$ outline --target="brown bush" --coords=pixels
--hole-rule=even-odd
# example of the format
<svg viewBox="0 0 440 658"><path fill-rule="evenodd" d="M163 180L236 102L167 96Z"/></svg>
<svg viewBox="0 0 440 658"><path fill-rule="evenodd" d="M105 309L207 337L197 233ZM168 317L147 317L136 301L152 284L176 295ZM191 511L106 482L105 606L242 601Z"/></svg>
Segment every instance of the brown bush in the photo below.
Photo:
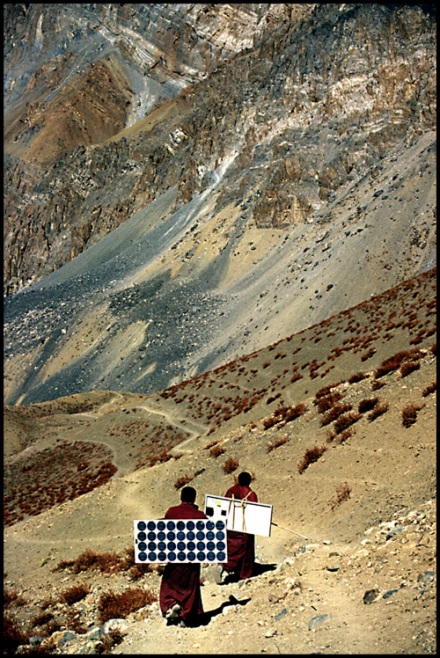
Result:
<svg viewBox="0 0 440 658"><path fill-rule="evenodd" d="M12 604L16 606L21 606L26 605L26 601L21 595L14 591L4 590L3 595L3 604L5 608Z"/></svg>
<svg viewBox="0 0 440 658"><path fill-rule="evenodd" d="M32 625L33 627L38 626L42 626L48 623L49 622L54 620L54 616L52 612L48 611L40 614L35 617L32 621Z"/></svg>
<svg viewBox="0 0 440 658"><path fill-rule="evenodd" d="M337 404L330 408L330 410L326 413L325 413L321 419L321 426L325 426L334 421L340 416L344 413L349 411L352 409L352 405L348 403L340 403L342 404Z"/></svg>
<svg viewBox="0 0 440 658"><path fill-rule="evenodd" d="M358 409L359 413L364 413L371 410L376 406L378 402L378 398L376 397L374 398L364 399L359 402Z"/></svg>
<svg viewBox="0 0 440 658"><path fill-rule="evenodd" d="M184 475L179 477L176 481L174 485L177 490L184 486L193 480L193 476Z"/></svg>
<svg viewBox="0 0 440 658"><path fill-rule="evenodd" d="M348 382L351 384L361 381L367 377L367 374L363 372L358 372L349 377Z"/></svg>
<svg viewBox="0 0 440 658"><path fill-rule="evenodd" d="M29 640L29 633L24 633L16 624L16 623L12 617L8 615L3 615L3 655L14 655L18 646L27 644Z"/></svg>
<svg viewBox="0 0 440 658"><path fill-rule="evenodd" d="M419 410L424 406L411 403L406 407L402 411L402 423L403 427L409 427L415 423L417 419L417 414Z"/></svg>
<svg viewBox="0 0 440 658"><path fill-rule="evenodd" d="M402 364L400 368L400 373L402 377L406 377L407 376L412 372L419 369L420 367L420 363L415 361L407 361L403 363Z"/></svg>
<svg viewBox="0 0 440 658"><path fill-rule="evenodd" d="M144 577L147 572L151 570L151 565L147 564L148 565L136 563L129 569L129 577L131 581L137 581Z"/></svg>
<svg viewBox="0 0 440 658"><path fill-rule="evenodd" d="M346 481L340 485L336 489L336 496L328 502L332 510L338 505L342 502L350 497L351 489Z"/></svg>
<svg viewBox="0 0 440 658"><path fill-rule="evenodd" d="M334 437L334 443L337 444L341 444L350 438L354 433L354 428L350 427Z"/></svg>
<svg viewBox="0 0 440 658"><path fill-rule="evenodd" d="M233 472L237 469L239 465L239 461L237 459L233 458L229 458L225 463L223 467L223 471L227 474L229 474Z"/></svg>
<svg viewBox="0 0 440 658"><path fill-rule="evenodd" d="M336 434L340 434L344 430L356 422L362 417L360 413L356 412L342 415L335 421L334 426L334 430Z"/></svg>
<svg viewBox="0 0 440 658"><path fill-rule="evenodd" d="M90 592L92 588L88 585L83 584L79 585L73 586L64 592L60 594L60 599L61 601L70 605L79 601L86 597Z"/></svg>
<svg viewBox="0 0 440 658"><path fill-rule="evenodd" d="M422 393L422 396L425 397L436 391L436 382L433 382L425 388Z"/></svg>
<svg viewBox="0 0 440 658"><path fill-rule="evenodd" d="M153 466L158 463L163 463L171 459L172 459L172 457L165 448L162 452L157 455L154 456L149 458L148 462L148 466Z"/></svg>
<svg viewBox="0 0 440 658"><path fill-rule="evenodd" d="M290 422L294 420L302 415L306 413L307 409L306 404L302 402L294 406L286 408L283 414L282 418L285 423Z"/></svg>
<svg viewBox="0 0 440 658"><path fill-rule="evenodd" d="M344 397L342 393L338 391L334 391L325 396L318 399L315 398L314 404L317 404L317 409L318 413L323 413L328 410L332 407L340 400Z"/></svg>
<svg viewBox="0 0 440 658"><path fill-rule="evenodd" d="M360 357L361 359L361 361L365 361L370 358L376 353L376 349L372 348L369 350Z"/></svg>
<svg viewBox="0 0 440 658"><path fill-rule="evenodd" d="M104 573L112 573L129 570L134 562L134 547L130 556L127 551L121 556L114 552L97 553L89 549L80 554L76 559L68 561L62 561L52 569L53 572L65 569L71 569L75 574L85 571L100 571Z"/></svg>
<svg viewBox="0 0 440 658"><path fill-rule="evenodd" d="M220 444L216 444L211 448L210 453L214 458L216 458L225 452L225 448Z"/></svg>
<svg viewBox="0 0 440 658"><path fill-rule="evenodd" d="M110 619L119 618L124 618L131 613L158 600L152 591L141 588L133 588L117 594L112 592L106 593L101 596L98 604L99 618L100 624L103 624Z"/></svg>
<svg viewBox="0 0 440 658"><path fill-rule="evenodd" d="M301 474L307 469L309 465L317 461L322 455L326 449L325 444L320 446L315 446L311 449L307 449L301 461L297 464L298 472Z"/></svg>
<svg viewBox="0 0 440 658"><path fill-rule="evenodd" d="M314 404L316 405L318 402L322 397L326 397L330 392L333 387L332 385L327 385L316 391L315 396Z"/></svg>
<svg viewBox="0 0 440 658"><path fill-rule="evenodd" d="M283 445L289 441L289 439L286 435L285 437L280 437L269 443L267 447L267 451L268 453L277 448Z"/></svg>
<svg viewBox="0 0 440 658"><path fill-rule="evenodd" d="M412 348L414 349L399 352L392 356L384 360L374 373L374 377L377 379L387 374L400 368L400 367L405 360L414 360L422 358L424 354L421 350L417 348Z"/></svg>
<svg viewBox="0 0 440 658"><path fill-rule="evenodd" d="M371 422L386 412L389 408L389 404L387 403L381 403L383 404L378 404L371 412L367 417L367 421Z"/></svg>

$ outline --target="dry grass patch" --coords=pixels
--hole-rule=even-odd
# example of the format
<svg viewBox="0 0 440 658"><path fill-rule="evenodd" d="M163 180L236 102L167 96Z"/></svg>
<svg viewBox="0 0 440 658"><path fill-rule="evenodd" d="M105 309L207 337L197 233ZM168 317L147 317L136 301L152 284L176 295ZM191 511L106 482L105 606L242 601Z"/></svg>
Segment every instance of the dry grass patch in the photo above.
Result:
<svg viewBox="0 0 440 658"><path fill-rule="evenodd" d="M315 446L312 448L306 450L304 455L301 461L297 464L298 472L301 474L313 463L317 462L327 448L326 448L325 444L319 446Z"/></svg>
<svg viewBox="0 0 440 658"><path fill-rule="evenodd" d="M289 441L289 438L286 436L282 437L280 437L269 443L267 447L267 451L268 453L277 448L285 444Z"/></svg>
<svg viewBox="0 0 440 658"><path fill-rule="evenodd" d="M336 489L336 493L335 497L330 500L329 504L332 510L342 502L350 497L351 489L347 482L340 484Z"/></svg>

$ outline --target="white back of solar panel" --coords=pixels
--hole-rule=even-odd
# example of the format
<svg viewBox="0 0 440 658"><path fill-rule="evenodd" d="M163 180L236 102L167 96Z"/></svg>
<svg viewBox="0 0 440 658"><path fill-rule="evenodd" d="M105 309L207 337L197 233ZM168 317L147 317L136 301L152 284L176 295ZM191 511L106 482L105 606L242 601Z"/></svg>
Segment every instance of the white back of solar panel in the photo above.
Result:
<svg viewBox="0 0 440 658"><path fill-rule="evenodd" d="M205 498L205 504L204 511L207 517L215 521L220 520L226 520L226 529L231 530L270 537L271 532L272 516L272 505L263 504L207 494Z"/></svg>

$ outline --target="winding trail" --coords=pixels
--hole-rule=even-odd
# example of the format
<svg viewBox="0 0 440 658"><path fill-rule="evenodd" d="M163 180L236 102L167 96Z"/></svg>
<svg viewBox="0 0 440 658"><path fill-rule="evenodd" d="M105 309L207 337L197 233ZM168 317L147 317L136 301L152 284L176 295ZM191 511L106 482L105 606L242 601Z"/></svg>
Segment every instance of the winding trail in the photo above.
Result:
<svg viewBox="0 0 440 658"><path fill-rule="evenodd" d="M186 433L190 434L189 438L173 448L169 450L170 454L175 455L193 452L197 448L201 446L206 442L206 438L209 428L202 424L192 420L186 419L179 421L172 415L164 411L160 410L154 409L146 405L140 405L134 408L144 410L151 414L156 414L161 416L166 419L169 423L182 430Z"/></svg>

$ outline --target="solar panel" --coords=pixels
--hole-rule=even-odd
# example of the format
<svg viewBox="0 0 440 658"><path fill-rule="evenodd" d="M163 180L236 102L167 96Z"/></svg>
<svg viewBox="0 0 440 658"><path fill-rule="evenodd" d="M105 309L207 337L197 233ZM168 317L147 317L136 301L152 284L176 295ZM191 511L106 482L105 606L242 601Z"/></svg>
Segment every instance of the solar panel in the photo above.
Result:
<svg viewBox="0 0 440 658"><path fill-rule="evenodd" d="M134 520L134 529L135 563L222 563L227 561L226 523L222 520L198 519L162 519L158 520Z"/></svg>

